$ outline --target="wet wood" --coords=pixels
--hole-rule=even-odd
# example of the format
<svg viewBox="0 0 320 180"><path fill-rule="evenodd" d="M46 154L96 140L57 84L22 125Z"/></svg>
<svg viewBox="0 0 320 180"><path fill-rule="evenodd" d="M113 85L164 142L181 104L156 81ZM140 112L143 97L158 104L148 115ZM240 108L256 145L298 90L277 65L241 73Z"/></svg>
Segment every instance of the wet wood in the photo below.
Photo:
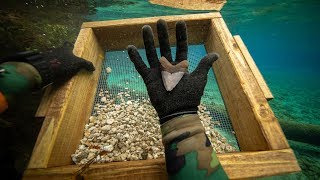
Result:
<svg viewBox="0 0 320 180"><path fill-rule="evenodd" d="M219 60L215 62L213 66L218 85L225 103L225 105L232 123L241 151L249 151L272 150L290 148L277 119L271 109L255 77L243 56L239 47L235 41L222 18L214 18L211 25L205 45L208 52L216 52L220 54Z"/></svg>
<svg viewBox="0 0 320 180"><path fill-rule="evenodd" d="M270 100L274 98L267 84L264 79L255 62L249 52L246 46L239 35L237 35L233 37L235 38L234 39L240 49L241 52L243 56L255 77L264 95L267 100Z"/></svg>
<svg viewBox="0 0 320 180"><path fill-rule="evenodd" d="M175 23L180 20L184 20L188 27L188 40L189 44L199 44L203 43L208 31L209 24L211 19L221 17L220 13L205 13L203 14L182 15L170 16L165 16L145 18L136 18L128 20L128 19L119 20L103 21L83 23L82 28L93 28L94 31L99 40L99 42L103 48L109 51L118 50L125 50L128 45L134 45L138 48L144 48L142 36L142 29L143 25L150 25L154 32L154 36L157 37L156 23L159 19L163 19L167 21L168 25L170 45L175 46L176 42L175 33ZM155 45L159 46L158 42L159 41L155 40Z"/></svg>
<svg viewBox="0 0 320 180"><path fill-rule="evenodd" d="M239 152L222 154L218 154L218 157L225 171L230 179L235 179L259 177L283 174L289 172L296 172L300 171L300 168L291 149L286 149L284 150L265 151L257 152ZM145 160L135 161L119 162L100 164L96 164L90 165L88 169L78 176L88 180L109 179L167 179L164 159L156 159L154 160ZM25 171L24 179L45 179L47 178L52 179L56 178L57 179L62 177L67 179L71 179L75 178L77 173L82 167L74 165L72 166L66 166L41 169L29 169Z"/></svg>
<svg viewBox="0 0 320 180"><path fill-rule="evenodd" d="M230 179L238 179L253 178L271 176L301 171L295 156L291 149L285 149L281 150L262 151L254 152L245 152L233 153L219 154L218 157L224 169L228 175Z"/></svg>
<svg viewBox="0 0 320 180"><path fill-rule="evenodd" d="M42 98L37 110L36 115L35 113L35 117L40 118L41 118L45 117L48 110L52 101L52 96L53 98L52 93L53 93L52 91L52 87L51 85L49 86L44 90L44 95L43 93Z"/></svg>
<svg viewBox="0 0 320 180"><path fill-rule="evenodd" d="M48 163L48 167L58 166L71 164L71 160L70 155L75 152L83 135L85 125L90 116L93 104L99 77L101 72L102 64L104 57L104 52L101 48L98 42L96 37L93 32L89 27L88 29L82 29L75 44L74 54L87 60L92 61L96 69L93 73L85 71L84 70L77 74L73 79L73 86L71 90L72 92L68 98L68 103L66 104L64 113L61 119L61 123L57 138L52 150L52 154L51 155Z"/></svg>
<svg viewBox="0 0 320 180"><path fill-rule="evenodd" d="M96 88L98 83L98 79L101 71L101 65L104 58L104 52L100 47L94 34L91 28L87 28L80 31L74 50L74 54L87 60L91 61L95 65L96 69L93 73L81 71L63 86L52 93L52 102L48 110L31 157L28 168L43 168L55 166L59 166L71 164L71 160L70 156L76 149L83 134L84 126L90 115Z"/></svg>
<svg viewBox="0 0 320 180"><path fill-rule="evenodd" d="M159 5L171 7L176 8L191 10L213 10L220 11L223 7L226 2L226 0L149 0L150 3Z"/></svg>

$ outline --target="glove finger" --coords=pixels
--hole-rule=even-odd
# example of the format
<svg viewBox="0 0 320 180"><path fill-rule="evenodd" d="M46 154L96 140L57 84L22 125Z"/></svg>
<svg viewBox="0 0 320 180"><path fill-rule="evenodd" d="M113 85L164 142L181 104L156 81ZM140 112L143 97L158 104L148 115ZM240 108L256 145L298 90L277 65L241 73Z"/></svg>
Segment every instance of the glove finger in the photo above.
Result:
<svg viewBox="0 0 320 180"><path fill-rule="evenodd" d="M157 21L157 27L158 37L160 48L161 56L163 56L170 62L172 62L172 58L170 45L168 35L168 27L166 21L162 19L161 19Z"/></svg>
<svg viewBox="0 0 320 180"><path fill-rule="evenodd" d="M187 29L186 25L184 21L178 21L176 24L176 40L177 44L176 55L176 61L179 62L184 61L182 60L187 60L188 47L187 36Z"/></svg>
<svg viewBox="0 0 320 180"><path fill-rule="evenodd" d="M144 25L142 29L143 31L143 36L144 44L148 61L151 68L155 68L159 66L159 62L156 51L154 43L154 37L152 29L149 25Z"/></svg>
<svg viewBox="0 0 320 180"><path fill-rule="evenodd" d="M149 71L148 67L146 65L143 61L136 47L132 45L129 45L127 48L128 54L131 60L134 64L135 67L138 72L142 77L144 80L147 75Z"/></svg>
<svg viewBox="0 0 320 180"><path fill-rule="evenodd" d="M28 57L37 55L40 53L36 51L22 51L24 52L15 53L17 54L7 56L5 57L1 57L0 59L0 63L3 63L9 61L25 61Z"/></svg>
<svg viewBox="0 0 320 180"><path fill-rule="evenodd" d="M79 63L79 67L80 69L83 68L87 70L88 71L94 71L95 69L95 68L92 62L85 60L81 58L78 59L80 59Z"/></svg>
<svg viewBox="0 0 320 180"><path fill-rule="evenodd" d="M212 66L214 61L216 61L219 57L220 56L216 53L211 53L207 55L203 58L201 60L197 67L191 75L193 76L197 76L202 75L200 76L205 76L207 75L209 70Z"/></svg>
<svg viewBox="0 0 320 180"><path fill-rule="evenodd" d="M28 60L27 61L27 62L34 61L38 59L41 59L43 56L40 54L35 54L37 55L33 55L24 59Z"/></svg>
<svg viewBox="0 0 320 180"><path fill-rule="evenodd" d="M72 47L73 49L74 46L71 42L67 41L65 41L63 45L65 47Z"/></svg>

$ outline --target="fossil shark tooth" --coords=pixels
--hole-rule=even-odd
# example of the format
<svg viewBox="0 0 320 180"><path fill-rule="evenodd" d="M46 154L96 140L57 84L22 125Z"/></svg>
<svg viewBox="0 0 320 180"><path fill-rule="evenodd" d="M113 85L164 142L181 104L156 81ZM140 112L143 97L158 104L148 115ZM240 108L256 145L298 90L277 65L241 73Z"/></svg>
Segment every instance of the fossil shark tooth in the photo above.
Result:
<svg viewBox="0 0 320 180"><path fill-rule="evenodd" d="M179 63L175 65L172 65L165 57L161 57L160 59L161 67L162 71L161 72L163 83L167 91L171 91L180 81L182 78L184 74L188 72L188 64L187 60L184 60Z"/></svg>

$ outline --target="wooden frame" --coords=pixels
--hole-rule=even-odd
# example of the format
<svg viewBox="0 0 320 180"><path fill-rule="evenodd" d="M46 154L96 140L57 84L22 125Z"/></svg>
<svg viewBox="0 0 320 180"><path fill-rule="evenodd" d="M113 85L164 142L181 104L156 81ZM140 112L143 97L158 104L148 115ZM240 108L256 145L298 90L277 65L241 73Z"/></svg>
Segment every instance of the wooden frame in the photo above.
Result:
<svg viewBox="0 0 320 180"><path fill-rule="evenodd" d="M244 44L238 35L233 38L219 12L202 14L171 16L95 22L84 23L77 39L74 50L74 54L93 62L96 68L92 74L83 71L79 73L61 88L48 90L37 112L37 116L45 118L30 160L28 168L25 172L24 179L44 178L55 179L77 179L77 172L81 167L72 164L70 155L76 150L83 135L84 127L90 115L100 73L105 51L122 50L129 44L134 44L138 47L143 47L141 28L144 24L150 24L154 29L159 18L165 19L168 23L171 43L175 45L174 30L175 21L182 20L186 21L188 28L189 44L204 44L208 52L218 52L220 56L219 60L214 63L213 67L219 87L240 146L241 152L217 154L230 179L235 179L268 176L301 171L293 152L290 148L280 126L269 105L267 100L272 99L272 95ZM80 174L84 179L112 179L116 178L125 179L166 179L164 159L120 162L90 165L84 173Z"/></svg>

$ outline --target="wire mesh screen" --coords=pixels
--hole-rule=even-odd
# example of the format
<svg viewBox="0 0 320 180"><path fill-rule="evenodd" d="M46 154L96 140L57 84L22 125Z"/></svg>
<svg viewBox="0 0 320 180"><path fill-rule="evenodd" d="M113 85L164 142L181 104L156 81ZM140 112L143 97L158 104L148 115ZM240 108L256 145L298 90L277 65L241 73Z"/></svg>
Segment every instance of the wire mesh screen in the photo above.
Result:
<svg viewBox="0 0 320 180"><path fill-rule="evenodd" d="M97 95L102 92L108 92L111 99L118 95L124 93L126 94L125 98L128 100L147 100L149 99L145 85L140 75L138 74L129 58L126 50L120 51L107 52L104 61L99 81L96 95L94 105L101 103L101 98ZM204 94L202 97L201 103L206 106L208 112L209 111L216 130L227 139L228 143L239 150L236 138L230 121L227 113L218 87L212 70L209 70L208 79ZM188 54L189 68L189 72L192 72L197 66L202 57L206 56L206 51L203 45L190 45ZM147 66L148 65L144 49L140 49L139 52ZM175 58L176 48L171 47L173 58ZM93 108L92 115L96 115L97 113L96 109ZM159 48L157 48L158 55L159 57L160 52Z"/></svg>

